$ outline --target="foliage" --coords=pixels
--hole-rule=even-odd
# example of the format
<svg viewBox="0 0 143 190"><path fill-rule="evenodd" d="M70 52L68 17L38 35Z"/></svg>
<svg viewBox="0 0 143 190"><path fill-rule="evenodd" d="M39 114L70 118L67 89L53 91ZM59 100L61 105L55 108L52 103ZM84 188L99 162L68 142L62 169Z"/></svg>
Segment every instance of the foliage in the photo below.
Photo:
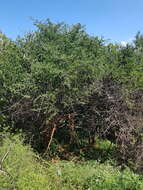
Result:
<svg viewBox="0 0 143 190"><path fill-rule="evenodd" d="M35 154L28 146L23 146L22 140L18 136L10 137L12 136L8 137L7 136L6 134L3 138L2 144L0 147L0 151L1 159L9 149L10 147L10 151L9 153L5 159L2 166L3 166L3 170L5 173L0 172L0 189L3 190L11 189L12 190L17 190L21 189L22 190L29 189L33 190L37 189L38 190L42 189L49 190L50 188L47 179L47 177L42 165L36 161L38 157Z"/></svg>
<svg viewBox="0 0 143 190"><path fill-rule="evenodd" d="M109 190L128 190L126 189L135 190L141 190L143 187L143 179L142 175L134 174L128 167L123 171L116 167L116 168L108 163L100 164L96 161L82 162L76 163L72 162L60 161L48 162L41 159L35 154L29 146L23 145L22 138L18 136L13 136L6 134L3 136L2 143L0 147L0 155L3 157L11 145L10 151L8 154L3 163L3 170L7 172L6 174L0 172L0 189L3 190L7 189L16 190L23 190L27 189L34 190L42 190L40 189L46 190L59 189L64 190L68 189L73 190L87 190L85 189L102 190L104 189Z"/></svg>
<svg viewBox="0 0 143 190"><path fill-rule="evenodd" d="M23 37L19 37L16 41L9 40L4 34L0 33L0 127L0 131L8 131L15 133L21 131L26 134L25 142L30 143L35 150L46 155L55 155L58 146L64 147L67 146L67 151L76 153L77 149L96 143L96 139L107 139L116 145L116 150L118 157L119 164L123 165L126 164L136 170L141 171L143 159L142 143L142 123L143 107L142 103L143 91L143 77L142 73L143 65L142 45L143 38L140 32L137 34L133 43L123 47L118 44L107 43L104 39L88 35L84 27L79 24L69 26L63 23L54 24L49 19L44 22L35 20L34 25L38 28L33 32L29 33Z"/></svg>

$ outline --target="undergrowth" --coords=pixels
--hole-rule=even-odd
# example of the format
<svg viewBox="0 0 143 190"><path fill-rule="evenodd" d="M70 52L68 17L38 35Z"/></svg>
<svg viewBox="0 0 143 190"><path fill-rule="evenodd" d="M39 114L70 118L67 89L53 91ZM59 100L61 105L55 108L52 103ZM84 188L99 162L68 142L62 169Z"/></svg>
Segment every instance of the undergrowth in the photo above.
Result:
<svg viewBox="0 0 143 190"><path fill-rule="evenodd" d="M118 166L117 168L111 161L106 161L103 163L93 160L73 162L74 161L63 161L57 160L47 161L43 160L28 146L23 144L22 138L18 136L9 137L5 136L1 141L0 152L1 163L0 182L0 190L143 190L143 176L135 173L128 168L125 168L122 172ZM102 143L101 147L102 149L106 148L105 143Z"/></svg>

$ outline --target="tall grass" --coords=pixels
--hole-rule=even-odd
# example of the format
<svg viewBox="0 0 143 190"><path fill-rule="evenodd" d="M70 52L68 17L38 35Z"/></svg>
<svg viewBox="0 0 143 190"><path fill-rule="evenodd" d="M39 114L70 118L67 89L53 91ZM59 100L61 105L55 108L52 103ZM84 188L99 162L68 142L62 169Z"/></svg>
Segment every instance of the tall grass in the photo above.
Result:
<svg viewBox="0 0 143 190"><path fill-rule="evenodd" d="M48 162L41 159L37 154L33 152L30 146L24 145L22 139L18 136L12 137L4 137L0 146L0 158L2 158L7 153L8 153L2 164L2 170L5 172L0 172L0 190L143 190L143 176L133 173L128 167L124 171L120 171L119 168L113 166L107 162L103 164L93 160L86 162L75 163L71 161L62 161Z"/></svg>

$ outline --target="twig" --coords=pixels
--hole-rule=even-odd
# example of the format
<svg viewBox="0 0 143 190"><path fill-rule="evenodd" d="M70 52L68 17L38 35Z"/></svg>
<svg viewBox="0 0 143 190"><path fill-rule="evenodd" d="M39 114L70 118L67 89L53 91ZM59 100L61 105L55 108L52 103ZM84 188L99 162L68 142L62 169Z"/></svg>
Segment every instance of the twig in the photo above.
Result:
<svg viewBox="0 0 143 190"><path fill-rule="evenodd" d="M49 142L46 150L44 154L45 155L48 151L50 147L54 134L56 129L56 124L52 130Z"/></svg>
<svg viewBox="0 0 143 190"><path fill-rule="evenodd" d="M11 150L11 147L9 147L9 148L3 157L0 162L1 166L2 166L3 163L6 158Z"/></svg>
<svg viewBox="0 0 143 190"><path fill-rule="evenodd" d="M11 146L10 146L7 151L4 155L0 161L0 173L6 174L11 177L12 177L9 173L8 171L7 173L7 171L3 169L3 163L5 159L6 159L8 155L11 150Z"/></svg>

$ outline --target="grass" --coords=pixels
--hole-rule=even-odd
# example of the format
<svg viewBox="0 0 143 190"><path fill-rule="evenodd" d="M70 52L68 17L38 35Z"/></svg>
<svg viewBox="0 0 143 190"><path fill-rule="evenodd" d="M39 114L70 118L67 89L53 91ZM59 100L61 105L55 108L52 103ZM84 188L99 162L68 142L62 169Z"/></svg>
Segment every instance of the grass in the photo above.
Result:
<svg viewBox="0 0 143 190"><path fill-rule="evenodd" d="M58 160L50 161L45 161L40 158L37 154L33 152L30 146L24 145L22 139L18 136L12 137L5 137L2 142L0 148L0 158L2 158L11 146L11 149L2 164L3 170L7 173L0 173L0 190L143 190L143 176L134 173L128 168L121 172L119 168L112 165L111 162L107 161L103 163L93 160L82 162L62 161ZM103 143L101 146L102 149L107 146Z"/></svg>

